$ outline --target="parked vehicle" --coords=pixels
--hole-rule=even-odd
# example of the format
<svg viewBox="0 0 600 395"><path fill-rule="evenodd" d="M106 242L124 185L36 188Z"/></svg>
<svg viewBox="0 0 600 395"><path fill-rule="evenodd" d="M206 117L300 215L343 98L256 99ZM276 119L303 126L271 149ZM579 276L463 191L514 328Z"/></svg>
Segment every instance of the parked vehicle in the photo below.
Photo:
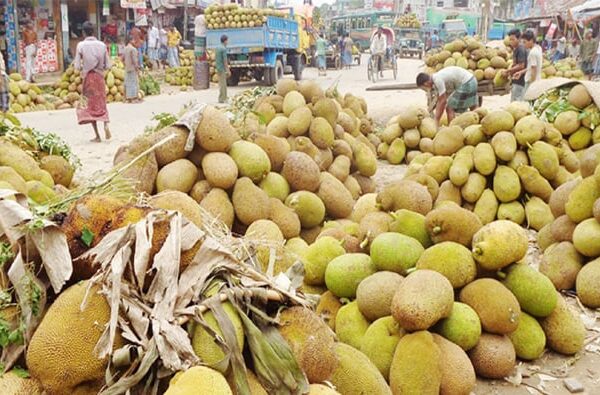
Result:
<svg viewBox="0 0 600 395"><path fill-rule="evenodd" d="M447 42L451 41L456 38L460 38L468 34L467 28L465 22L461 19L447 19L442 22L440 32L440 37L443 42Z"/></svg>
<svg viewBox="0 0 600 395"><path fill-rule="evenodd" d="M425 44L423 40L421 29L409 28L395 28L396 36L396 41L394 44L394 49L399 58L416 57L422 59L425 49Z"/></svg>
<svg viewBox="0 0 600 395"><path fill-rule="evenodd" d="M234 86L238 84L241 75L250 70L256 80L263 80L266 85L274 85L287 72L293 73L296 80L301 80L303 70L308 60L308 56L302 44L301 36L304 32L296 19L268 16L266 24L259 27L214 29L207 31L207 49L216 49L220 44L220 39L223 34L228 35L228 58L232 76L228 80L228 85ZM293 17L293 11L290 11L290 16Z"/></svg>
<svg viewBox="0 0 600 395"><path fill-rule="evenodd" d="M383 66L381 71L392 70L394 79L396 79L398 69L397 62L397 58L394 50L395 36L394 30L390 28L383 28L383 33L386 37L387 43L387 49L383 59ZM380 78L376 57L372 55L370 55L367 69L368 79L374 83ZM371 41L376 32L374 30L371 36Z"/></svg>
<svg viewBox="0 0 600 395"><path fill-rule="evenodd" d="M336 16L331 19L330 27L331 29L329 33L332 36L336 36L340 37L347 31L360 52L367 50L370 45L370 38L373 30L380 26L386 27L393 26L395 15L392 11L386 11L371 9L365 10L353 11L345 14Z"/></svg>

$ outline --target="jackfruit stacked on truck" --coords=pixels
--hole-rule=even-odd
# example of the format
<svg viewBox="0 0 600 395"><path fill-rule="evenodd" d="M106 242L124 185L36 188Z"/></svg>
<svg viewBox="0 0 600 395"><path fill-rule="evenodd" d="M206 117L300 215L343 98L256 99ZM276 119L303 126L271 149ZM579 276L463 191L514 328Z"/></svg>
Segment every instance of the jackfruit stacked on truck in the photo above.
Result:
<svg viewBox="0 0 600 395"><path fill-rule="evenodd" d="M219 24L218 28L208 29L207 34L207 49L215 49L221 45L221 35L228 36L227 48L229 65L231 70L231 75L228 79L228 85L233 86L237 85L242 74L250 72L257 81L264 80L265 85L273 85L287 73L293 73L296 80L300 80L307 59L302 47L300 25L294 17L293 11L286 13L275 11L236 8L230 11L235 15L220 17L220 19L232 17L234 22L236 17L249 12L253 14L261 13L263 22L259 24L248 24L240 26L236 23Z"/></svg>

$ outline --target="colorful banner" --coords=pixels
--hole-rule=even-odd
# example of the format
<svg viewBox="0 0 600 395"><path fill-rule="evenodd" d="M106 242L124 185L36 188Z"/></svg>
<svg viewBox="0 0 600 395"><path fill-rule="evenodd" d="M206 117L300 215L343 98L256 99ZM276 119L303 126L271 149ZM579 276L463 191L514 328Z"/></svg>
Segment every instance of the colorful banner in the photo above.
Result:
<svg viewBox="0 0 600 395"><path fill-rule="evenodd" d="M15 6L16 0L7 0L6 5L4 18L5 22L6 34L7 56L8 58L6 62L7 69L12 72L17 70L18 64L17 33L17 24L15 18Z"/></svg>
<svg viewBox="0 0 600 395"><path fill-rule="evenodd" d="M38 40L37 43L38 48L34 65L34 73L38 73L55 72L59 70L59 67L57 55L57 45L55 40L51 39L44 40ZM19 55L21 70L25 70L25 46L22 40L19 44Z"/></svg>

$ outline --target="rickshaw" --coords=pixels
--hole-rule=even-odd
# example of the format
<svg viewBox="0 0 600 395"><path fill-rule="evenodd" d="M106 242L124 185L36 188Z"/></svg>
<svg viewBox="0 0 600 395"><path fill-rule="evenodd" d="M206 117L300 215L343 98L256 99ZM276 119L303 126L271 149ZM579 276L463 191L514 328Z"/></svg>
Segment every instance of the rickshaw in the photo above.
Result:
<svg viewBox="0 0 600 395"><path fill-rule="evenodd" d="M388 70L392 70L394 79L397 77L397 69L398 69L396 56L393 49L394 48L395 36L393 29L386 27L382 27L383 33L386 36L387 46L383 61L382 72ZM377 61L373 55L371 55L368 62L368 79L373 82L377 81L379 77ZM371 33L371 42L377 31L376 30Z"/></svg>

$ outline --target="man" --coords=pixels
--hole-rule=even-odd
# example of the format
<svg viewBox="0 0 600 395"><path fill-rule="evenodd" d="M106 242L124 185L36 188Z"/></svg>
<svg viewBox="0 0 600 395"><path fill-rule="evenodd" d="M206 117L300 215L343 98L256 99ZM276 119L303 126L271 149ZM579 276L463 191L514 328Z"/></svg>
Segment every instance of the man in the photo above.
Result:
<svg viewBox="0 0 600 395"><path fill-rule="evenodd" d="M567 47L567 56L574 59L577 59L579 55L580 47L577 38L574 38L569 44Z"/></svg>
<svg viewBox="0 0 600 395"><path fill-rule="evenodd" d="M383 30L381 26L379 26L375 35L373 36L370 47L371 54L377 62L377 68L379 72L381 77L383 77L383 62L384 58L387 48L387 41L386 37L383 33Z"/></svg>
<svg viewBox="0 0 600 395"><path fill-rule="evenodd" d="M344 60L344 64L348 70L350 68L352 64L352 52L353 46L354 44L352 39L350 38L349 33L345 33L342 47L343 47L342 59Z"/></svg>
<svg viewBox="0 0 600 395"><path fill-rule="evenodd" d="M178 47L181 40L181 35L174 25L171 25L167 33L168 58L168 62L170 67L179 67L180 65L178 51Z"/></svg>
<svg viewBox="0 0 600 395"><path fill-rule="evenodd" d="M326 75L326 53L328 44L324 37L324 33L320 33L316 43L317 66L318 66L319 75Z"/></svg>
<svg viewBox="0 0 600 395"><path fill-rule="evenodd" d="M440 46L440 41L437 30L434 30L432 35L431 38L431 46L432 48L436 48Z"/></svg>
<svg viewBox="0 0 600 395"><path fill-rule="evenodd" d="M431 76L425 73L419 73L416 80L417 86L422 89L428 91L434 88L437 92L437 101L435 115L436 123L439 125L445 110L446 111L448 123L453 120L456 112L464 112L468 110L475 110L478 106L477 81L473 75L468 71L459 67L452 66L443 69Z"/></svg>
<svg viewBox="0 0 600 395"><path fill-rule="evenodd" d="M90 141L95 142L100 142L101 140L98 130L97 123L99 121L104 122L104 129L106 141L112 137L108 127L109 120L106 102L104 72L111 67L106 46L103 42L94 37L94 27L91 22L85 21L82 28L85 39L77 44L75 58L75 68L80 70L83 81L83 86L80 100L77 107L76 112L79 124L84 124L91 123L96 137Z"/></svg>
<svg viewBox="0 0 600 395"><path fill-rule="evenodd" d="M160 42L159 51L159 62L162 66L164 70L166 67L167 62L168 58L168 35L167 30L163 27L162 26L159 30L159 44Z"/></svg>
<svg viewBox="0 0 600 395"><path fill-rule="evenodd" d="M591 29L587 29L585 32L584 38L580 46L580 58L579 56L581 70L583 71L585 75L590 75L593 70L593 61L597 51L598 44L597 40L593 38Z"/></svg>
<svg viewBox="0 0 600 395"><path fill-rule="evenodd" d="M138 76L140 68L138 53L138 49L142 41L140 38L140 33L138 28L133 28L130 33L130 39L128 44L125 48L123 57L125 72L125 78L124 82L125 90L125 99L127 103L139 102L138 92L139 94L139 83Z"/></svg>
<svg viewBox="0 0 600 395"><path fill-rule="evenodd" d="M533 31L527 30L523 35L523 41L525 48L529 51L527 61L526 69L518 72L512 78L520 78L524 73L525 85L525 92L532 83L541 80L542 67L543 63L543 57L542 48L536 43L536 39Z"/></svg>
<svg viewBox="0 0 600 395"><path fill-rule="evenodd" d="M153 22L149 21L148 24L147 45L148 49L148 55L153 69L154 67L158 68L159 64L159 53L158 53L160 45L159 36L159 32L158 28L154 26Z"/></svg>
<svg viewBox="0 0 600 395"><path fill-rule="evenodd" d="M35 60L37 53L37 35L34 30L34 26L32 21L27 21L25 28L23 32L23 36L25 45L25 57L26 61L25 66L26 72L25 79L30 82L34 82L34 74Z"/></svg>
<svg viewBox="0 0 600 395"><path fill-rule="evenodd" d="M512 77L511 101L522 101L525 91L525 80L523 75L519 78L514 78L514 75L519 72L526 69L527 65L527 57L528 55L527 50L524 45L520 41L521 33L519 29L513 29L508 33L509 43L513 50L513 66L504 72L504 77Z"/></svg>
<svg viewBox="0 0 600 395"><path fill-rule="evenodd" d="M206 61L206 29L207 31L206 20L204 14L199 14L194 21L194 34L195 38L194 49L194 54L197 59L202 61Z"/></svg>
<svg viewBox="0 0 600 395"><path fill-rule="evenodd" d="M558 39L557 44L555 51L555 52L552 58L552 62L556 62L564 58L566 54L566 38L563 36Z"/></svg>
<svg viewBox="0 0 600 395"><path fill-rule="evenodd" d="M4 113L8 111L10 106L9 79L6 73L6 69L4 59L1 51L0 53L0 112Z"/></svg>
<svg viewBox="0 0 600 395"><path fill-rule="evenodd" d="M220 39L221 44L216 50L216 57L215 61L216 65L216 69L219 77L219 92L218 103L225 103L227 100L227 78L231 75L228 63L227 54L227 45L228 39L227 35L222 35Z"/></svg>

